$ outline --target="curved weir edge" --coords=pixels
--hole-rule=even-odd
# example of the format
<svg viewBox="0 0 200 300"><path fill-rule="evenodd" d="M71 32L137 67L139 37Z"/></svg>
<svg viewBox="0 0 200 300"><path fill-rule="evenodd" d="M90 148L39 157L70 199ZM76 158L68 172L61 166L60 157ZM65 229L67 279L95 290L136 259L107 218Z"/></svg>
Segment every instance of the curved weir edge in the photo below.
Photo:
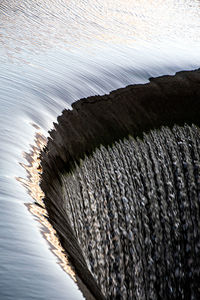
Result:
<svg viewBox="0 0 200 300"><path fill-rule="evenodd" d="M56 230L60 239L62 245L68 254L78 276L81 280L88 288L95 299L104 299L100 289L92 275L88 269L81 250L70 224L70 221L63 208L63 198L61 184L58 174L72 171L74 166L86 155L91 155L95 149L101 145L108 146L130 135L134 137L138 136L142 137L143 133L164 126L172 127L174 124L183 125L183 123L200 125L200 70L178 72L175 76L164 76L156 78L151 78L149 83L129 86L112 92L108 95L100 96L95 96L79 100L72 105L73 110L64 110L61 116L58 117L58 123L54 124L55 130L50 131L50 137L46 147L41 154L41 163L43 172L41 179L41 187L45 194L44 202L48 213L50 222Z"/></svg>

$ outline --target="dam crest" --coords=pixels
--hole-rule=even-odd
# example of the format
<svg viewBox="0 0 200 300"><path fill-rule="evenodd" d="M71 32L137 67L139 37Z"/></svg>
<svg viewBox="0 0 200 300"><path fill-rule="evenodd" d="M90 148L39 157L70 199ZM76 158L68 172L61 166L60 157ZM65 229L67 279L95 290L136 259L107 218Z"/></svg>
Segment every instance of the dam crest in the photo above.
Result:
<svg viewBox="0 0 200 300"><path fill-rule="evenodd" d="M49 220L58 234L62 246L66 251L73 266L78 275L95 299L199 299L200 295L199 285L200 273L200 221L199 214L200 155L199 151L200 141L199 119L200 111L200 70L190 72L181 72L173 76L165 76L151 80L148 84L131 86L115 91L108 95L83 99L73 104L73 111L67 110L60 116L54 130L49 133L51 137L41 155L42 175L41 187L45 195L44 202L49 216Z"/></svg>

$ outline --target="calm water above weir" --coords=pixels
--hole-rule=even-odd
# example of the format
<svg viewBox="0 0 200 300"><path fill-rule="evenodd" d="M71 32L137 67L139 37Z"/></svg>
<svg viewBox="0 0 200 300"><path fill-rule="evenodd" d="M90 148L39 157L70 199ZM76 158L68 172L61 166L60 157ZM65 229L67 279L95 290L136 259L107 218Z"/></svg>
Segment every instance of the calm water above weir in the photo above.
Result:
<svg viewBox="0 0 200 300"><path fill-rule="evenodd" d="M19 163L28 164L22 153L29 153L34 141L35 134L39 132L46 136L49 129L53 127L53 123L64 108L68 107L77 99L91 95L107 93L112 90L129 84L146 82L148 78L164 74L173 74L178 70L200 68L200 1L177 1L173 0L161 1L109 1L72 1L62 0L34 1L0 0L0 116L1 120L0 141L0 274L0 299L6 300L11 299L23 300L34 299L83 299L82 295L73 281L61 268L58 260L49 249L49 245L40 232L42 228L24 204L32 203L33 199L16 179L16 177L26 178L27 174Z"/></svg>

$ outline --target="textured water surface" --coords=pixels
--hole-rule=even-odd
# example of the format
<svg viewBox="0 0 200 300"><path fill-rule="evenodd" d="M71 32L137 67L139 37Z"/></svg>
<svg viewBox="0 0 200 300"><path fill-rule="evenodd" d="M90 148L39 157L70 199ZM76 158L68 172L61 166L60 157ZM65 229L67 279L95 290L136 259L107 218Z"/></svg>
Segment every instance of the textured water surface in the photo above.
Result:
<svg viewBox="0 0 200 300"><path fill-rule="evenodd" d="M18 53L26 51L28 55L33 51L38 52L45 49L58 47L71 48L77 48L85 44L89 46L100 41L103 45L108 44L129 44L139 42L143 43L148 42L152 43L163 40L185 40L193 42L200 40L199 31L199 20L200 16L199 1L195 0L184 1L162 0L156 1L138 0L134 1L126 0L93 1L89 0L49 0L45 1L37 0L34 1L28 0L17 1L13 0L6 1L0 0L1 22L1 42L7 53L12 56Z"/></svg>
<svg viewBox="0 0 200 300"><path fill-rule="evenodd" d="M182 128L175 125L172 130L164 127L160 130L152 131L141 140L130 138L116 143L111 147L106 148L102 146L91 156L84 159L70 174L62 175L63 206L81 248L88 267L107 299L199 299L200 295L199 287L200 271L199 259L200 255L200 220L199 216L200 182L200 164L199 155L200 129L194 126L190 127L186 125Z"/></svg>
<svg viewBox="0 0 200 300"><path fill-rule="evenodd" d="M0 296L3 300L12 299L22 300L33 299L81 299L82 296L73 282L58 265L58 261L49 250L49 245L40 233L42 225L35 221L23 203L30 204L33 200L24 188L16 181L16 177L24 178L28 176L19 163L27 163L24 153L29 153L32 147L36 133L48 135L48 130L53 127L52 123L64 108L69 108L72 102L80 98L96 94L103 94L129 84L146 82L149 77L165 74L173 74L177 71L184 69L194 69L200 67L200 58L199 1L194 0L186 1L177 1L173 0L163 1L107 1L25 0L0 0L0 130L0 266Z"/></svg>

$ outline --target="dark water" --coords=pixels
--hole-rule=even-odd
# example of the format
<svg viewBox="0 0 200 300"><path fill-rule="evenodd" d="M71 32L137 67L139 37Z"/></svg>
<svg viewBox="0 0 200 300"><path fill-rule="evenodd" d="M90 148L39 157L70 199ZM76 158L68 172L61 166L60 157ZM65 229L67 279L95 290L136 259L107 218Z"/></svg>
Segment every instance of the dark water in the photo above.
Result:
<svg viewBox="0 0 200 300"><path fill-rule="evenodd" d="M75 169L71 174L62 175L62 193L64 193L64 200L62 204L81 248L88 267L107 299L199 299L200 295L199 285L200 273L200 220L199 216L200 196L200 167L199 152L200 128L187 126L183 128L175 126L171 129L163 128L144 136L143 140L130 138L107 148L101 146L90 158L86 158Z"/></svg>
<svg viewBox="0 0 200 300"><path fill-rule="evenodd" d="M26 0L20 1L8 0L0 0L0 116L1 120L0 141L0 292L0 299L82 299L82 295L73 281L60 267L58 259L49 251L49 245L40 232L44 230L41 224L29 212L24 204L29 204L33 202L32 198L16 179L17 176L26 179L27 173L19 163L28 164L22 153L29 153L33 144L36 132L47 136L49 129L53 127L52 123L61 112L63 108L70 107L71 103L80 98L96 94L103 94L115 89L129 84L147 81L149 77L164 74L174 74L177 70L188 69L194 69L200 67L200 33L199 22L200 12L199 1L144 1L68 1L62 0L34 1ZM38 125L38 130L32 124Z"/></svg>

